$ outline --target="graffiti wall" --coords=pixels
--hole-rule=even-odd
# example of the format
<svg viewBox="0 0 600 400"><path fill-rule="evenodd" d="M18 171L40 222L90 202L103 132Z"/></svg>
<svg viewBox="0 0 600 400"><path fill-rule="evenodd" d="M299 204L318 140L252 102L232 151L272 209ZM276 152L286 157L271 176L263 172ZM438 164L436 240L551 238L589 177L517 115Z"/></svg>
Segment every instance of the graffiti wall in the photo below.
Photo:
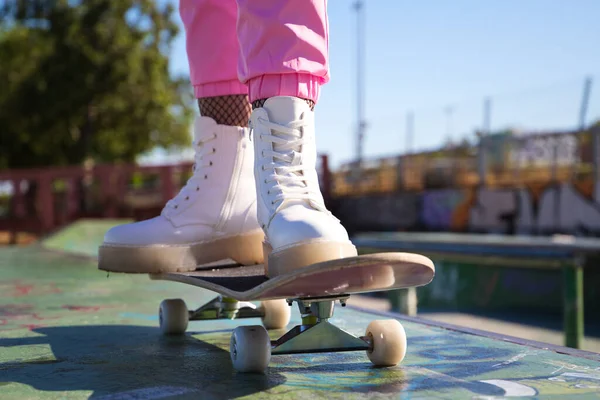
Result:
<svg viewBox="0 0 600 400"><path fill-rule="evenodd" d="M431 190L420 193L404 193L339 199L335 212L345 225L355 231L364 230L420 230L482 232L513 234L541 234L564 233L580 236L600 236L600 192L590 181L577 184L567 183L546 186L509 189L462 189Z"/></svg>
<svg viewBox="0 0 600 400"><path fill-rule="evenodd" d="M419 224L419 213L418 215L420 197L416 194L410 193L399 193L371 196L348 197L340 199L333 208L337 217L341 219L349 230L396 230L409 229Z"/></svg>
<svg viewBox="0 0 600 400"><path fill-rule="evenodd" d="M471 231L495 231L507 233L567 233L582 236L595 235L600 233L600 203L596 194L590 196L579 189L570 184L562 184L549 187L537 193L527 189L499 190L482 189L477 192L475 204L471 207L468 224Z"/></svg>
<svg viewBox="0 0 600 400"><path fill-rule="evenodd" d="M560 135L550 135L529 137L519 140L513 140L508 151L508 160L510 164L522 167L531 167L550 166L554 164L561 166L564 165L574 165L582 161L582 157L585 143L581 135L569 134L564 134Z"/></svg>
<svg viewBox="0 0 600 400"><path fill-rule="evenodd" d="M421 204L420 213L422 224L430 230L438 230L442 231L453 230L461 225L461 219L464 219L460 211L465 208L465 202L468 197L468 193L463 190L457 190L447 189L445 190L434 190L425 192L421 196L422 200Z"/></svg>

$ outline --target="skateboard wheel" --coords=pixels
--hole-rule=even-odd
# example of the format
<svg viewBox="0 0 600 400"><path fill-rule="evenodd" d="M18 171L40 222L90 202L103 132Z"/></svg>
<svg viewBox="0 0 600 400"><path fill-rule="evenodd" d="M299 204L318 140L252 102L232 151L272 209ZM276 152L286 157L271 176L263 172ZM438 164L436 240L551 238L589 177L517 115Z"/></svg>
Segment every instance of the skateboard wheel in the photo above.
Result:
<svg viewBox="0 0 600 400"><path fill-rule="evenodd" d="M266 370L270 360L271 354L271 346L270 339L265 328L256 324L255 326L242 326L235 328L232 334L230 342L230 355L234 369L240 372L253 372L262 373Z"/></svg>
<svg viewBox="0 0 600 400"><path fill-rule="evenodd" d="M394 366L401 362L405 357L407 345L406 333L402 325L396 320L374 320L368 326L365 334L371 341L372 349L366 351L371 362L376 366Z"/></svg>
<svg viewBox="0 0 600 400"><path fill-rule="evenodd" d="M279 300L270 300L262 301L260 308L263 314L262 319L263 326L267 329L280 329L286 327L290 321L291 313L291 308L286 301L286 300L283 299Z"/></svg>
<svg viewBox="0 0 600 400"><path fill-rule="evenodd" d="M161 302L159 310L159 320L161 332L166 335L176 335L185 333L188 324L189 316L187 307L184 301L180 299L167 299Z"/></svg>

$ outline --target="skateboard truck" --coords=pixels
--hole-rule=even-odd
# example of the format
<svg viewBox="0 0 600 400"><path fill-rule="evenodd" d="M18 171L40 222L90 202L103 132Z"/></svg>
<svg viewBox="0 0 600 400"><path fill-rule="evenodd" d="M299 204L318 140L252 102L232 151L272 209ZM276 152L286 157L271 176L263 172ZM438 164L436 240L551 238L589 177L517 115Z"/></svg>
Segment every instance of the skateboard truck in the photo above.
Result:
<svg viewBox="0 0 600 400"><path fill-rule="evenodd" d="M328 321L333 315L335 302L339 301L344 306L349 296L341 296L337 297L331 297L304 299L287 299L288 304L296 301L302 317L302 324L293 328L280 338L271 342L271 354L285 354L331 352L366 350L370 350L371 342L368 337L357 337L339 328Z"/></svg>
<svg viewBox="0 0 600 400"><path fill-rule="evenodd" d="M295 327L278 339L271 342L271 354L288 354L312 352L323 352L369 350L370 340L366 337L357 338L327 321L333 316L335 302L339 301L344 307L349 296L339 296L331 297L304 299L289 299L285 301L291 306L295 300L302 316L302 324ZM219 295L195 310L188 310L188 321L249 318L265 318L265 310L250 302L236 300Z"/></svg>
<svg viewBox="0 0 600 400"><path fill-rule="evenodd" d="M219 295L197 309L189 311L189 321L225 319L251 318L262 317L263 313L258 308L255 304L245 301L239 301Z"/></svg>

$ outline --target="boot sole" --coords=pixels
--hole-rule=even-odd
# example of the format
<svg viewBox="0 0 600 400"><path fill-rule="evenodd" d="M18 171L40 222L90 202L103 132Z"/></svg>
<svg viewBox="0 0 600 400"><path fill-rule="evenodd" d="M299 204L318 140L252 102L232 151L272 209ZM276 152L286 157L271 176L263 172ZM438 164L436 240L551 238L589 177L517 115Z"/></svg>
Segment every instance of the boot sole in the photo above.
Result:
<svg viewBox="0 0 600 400"><path fill-rule="evenodd" d="M287 274L297 269L321 262L344 258L357 256L357 250L355 246L348 242L316 241L312 242L299 244L286 248L277 251L273 251L271 246L268 242L263 242L263 249L265 261L265 275L271 278L281 275Z"/></svg>
<svg viewBox="0 0 600 400"><path fill-rule="evenodd" d="M261 229L251 233L208 241L183 245L154 245L142 247L130 246L122 246L107 244L101 245L99 249L98 268L104 271L130 273L154 273L185 272L194 271L200 265L227 259L231 259L242 265L251 265L263 263L264 258L261 244L265 238Z"/></svg>

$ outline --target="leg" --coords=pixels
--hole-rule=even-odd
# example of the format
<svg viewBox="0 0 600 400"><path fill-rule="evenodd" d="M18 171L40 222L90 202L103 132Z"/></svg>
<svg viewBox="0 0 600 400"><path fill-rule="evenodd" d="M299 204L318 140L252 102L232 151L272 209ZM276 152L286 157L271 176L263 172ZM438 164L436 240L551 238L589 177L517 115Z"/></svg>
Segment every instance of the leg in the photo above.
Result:
<svg viewBox="0 0 600 400"><path fill-rule="evenodd" d="M582 260L578 257L571 263L566 263L563 267L563 314L564 322L565 346L575 348L581 348L584 336L584 316L583 285L583 265Z"/></svg>
<svg viewBox="0 0 600 400"><path fill-rule="evenodd" d="M328 63L328 30L325 0L266 0L262 1L238 0L239 14L237 30L241 51L238 72L241 81L249 84L249 94L254 108L250 123L253 130L255 154L255 173L259 221L265 233L265 263L268 276L283 274L293 269L328 260L356 256L357 252L338 220L326 209L319 186L316 168L317 157L314 130L314 105L318 100L320 87L329 80Z"/></svg>
<svg viewBox="0 0 600 400"><path fill-rule="evenodd" d="M391 305L391 309L396 312L410 316L417 316L417 297L416 288L412 287L411 288L401 289L390 291L388 297L390 300Z"/></svg>
<svg viewBox="0 0 600 400"><path fill-rule="evenodd" d="M292 96L310 100L314 105L318 100L321 85L329 81L328 39L328 24L326 12L326 0L291 0L287 1L275 0L257 2L249 0L238 0L240 10L237 29L241 52L238 63L238 74L241 82L248 83L251 102L264 101L270 97L281 96Z"/></svg>
<svg viewBox="0 0 600 400"><path fill-rule="evenodd" d="M192 82L202 116L196 120L194 136L195 162L194 173L176 197L167 203L160 216L149 220L115 227L107 233L99 252L99 268L111 271L151 273L195 270L198 265L230 258L241 264L255 264L263 261L262 244L264 235L257 221L253 172L254 158L247 127L250 107L247 97L247 87L237 79L237 64L238 46L235 29L237 10L235 0L180 0L180 13L186 29L186 42Z"/></svg>
<svg viewBox="0 0 600 400"><path fill-rule="evenodd" d="M217 1L180 0L180 14L185 27L186 37L186 47L190 69L190 77L199 106L202 115L214 119L219 125L238 126L247 127L251 109L248 99L248 87L237 79L237 56L239 52L239 46L235 30L237 14L237 7L234 0Z"/></svg>

